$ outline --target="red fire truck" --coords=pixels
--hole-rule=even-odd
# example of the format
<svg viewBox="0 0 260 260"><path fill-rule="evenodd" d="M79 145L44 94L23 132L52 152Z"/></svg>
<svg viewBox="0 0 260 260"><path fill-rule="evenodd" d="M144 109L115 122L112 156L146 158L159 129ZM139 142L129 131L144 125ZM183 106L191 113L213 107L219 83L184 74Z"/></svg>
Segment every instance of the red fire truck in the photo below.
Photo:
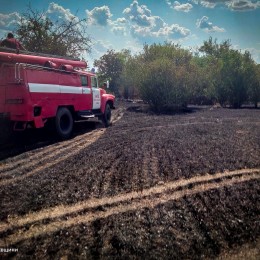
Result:
<svg viewBox="0 0 260 260"><path fill-rule="evenodd" d="M72 133L75 120L97 117L103 120L105 126L109 126L111 119L111 111L114 107L115 98L112 94L107 94L105 90L98 87L98 81L96 75L85 70L87 66L85 62L78 60L53 56L49 56L33 54L16 53L0 51L0 118L1 122L5 121L12 122L12 127L14 131L21 131L27 128L42 128L49 121L53 121L55 127L58 134L62 139L66 139L70 137Z"/></svg>

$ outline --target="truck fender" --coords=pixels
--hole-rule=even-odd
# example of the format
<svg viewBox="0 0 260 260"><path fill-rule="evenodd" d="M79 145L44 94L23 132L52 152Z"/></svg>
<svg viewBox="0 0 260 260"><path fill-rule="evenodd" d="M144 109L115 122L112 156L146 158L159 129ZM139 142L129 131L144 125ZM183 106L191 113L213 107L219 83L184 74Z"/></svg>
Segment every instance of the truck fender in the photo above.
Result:
<svg viewBox="0 0 260 260"><path fill-rule="evenodd" d="M108 94L104 94L103 96L102 94L101 103L101 110L102 114L104 114L107 102L109 104L111 108L114 108L114 97L112 95Z"/></svg>

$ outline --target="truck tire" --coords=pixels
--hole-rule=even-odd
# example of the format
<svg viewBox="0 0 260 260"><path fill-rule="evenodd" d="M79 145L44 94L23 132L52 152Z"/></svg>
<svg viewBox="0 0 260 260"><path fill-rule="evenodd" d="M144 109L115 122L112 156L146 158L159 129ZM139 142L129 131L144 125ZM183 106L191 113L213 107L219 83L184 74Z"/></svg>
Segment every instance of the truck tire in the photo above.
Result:
<svg viewBox="0 0 260 260"><path fill-rule="evenodd" d="M56 131L58 135L61 139L67 139L72 136L71 135L73 130L74 123L72 115L69 109L65 107L61 107L63 108L59 108L56 115L55 122Z"/></svg>
<svg viewBox="0 0 260 260"><path fill-rule="evenodd" d="M111 125L111 108L109 104L107 102L103 116L103 122L105 127L107 127Z"/></svg>

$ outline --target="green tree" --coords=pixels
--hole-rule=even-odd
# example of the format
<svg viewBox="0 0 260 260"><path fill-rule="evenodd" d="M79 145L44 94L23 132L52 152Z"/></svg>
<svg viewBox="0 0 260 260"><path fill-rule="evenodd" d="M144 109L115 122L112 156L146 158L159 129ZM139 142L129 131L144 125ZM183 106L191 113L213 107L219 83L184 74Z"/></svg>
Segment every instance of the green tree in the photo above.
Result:
<svg viewBox="0 0 260 260"><path fill-rule="evenodd" d="M182 108L186 106L192 94L192 76L194 72L194 68L191 63L192 55L188 50L183 49L178 45L166 42L162 46L161 44L145 45L143 52L140 56L139 68L142 76L139 83L140 94L143 100L149 103L152 109L158 112L172 110L178 108Z"/></svg>
<svg viewBox="0 0 260 260"><path fill-rule="evenodd" d="M94 61L94 66L98 68L98 74L101 82L108 80L110 81L109 86L112 92L113 92L117 95L119 95L119 90L121 85L120 78L121 75L123 70L124 65L126 61L130 56L130 52L127 50L123 50L120 52L115 52L115 50L108 50L106 54L105 54L99 59Z"/></svg>
<svg viewBox="0 0 260 260"><path fill-rule="evenodd" d="M75 16L71 16L70 20L59 20L54 22L46 17L46 12L35 11L29 6L26 13L24 13L21 17L20 23L18 25L16 31L18 38L26 49L29 51L57 55L69 56L77 58L82 57L85 52L90 52L91 41L89 37L86 32L87 25L85 19L79 19Z"/></svg>
<svg viewBox="0 0 260 260"><path fill-rule="evenodd" d="M208 41L204 41L203 46L201 46L200 51L205 54L208 60L209 76L209 85L213 84L213 87L210 92L215 95L216 99L223 105L228 104L235 108L240 108L244 102L248 101L249 97L250 90L250 86L254 85L255 80L255 76L253 72L254 63L251 57L250 53L246 52L244 54L237 50L232 49L231 43L227 40L220 44L217 44L217 40L213 41L211 37ZM251 87L252 91L250 92L254 93L253 87Z"/></svg>
<svg viewBox="0 0 260 260"><path fill-rule="evenodd" d="M126 99L132 99L136 97L139 97L139 90L138 88L141 77L142 77L140 67L141 66L140 59L138 56L131 56L125 61L122 72L120 76L121 88L121 92L122 96Z"/></svg>
<svg viewBox="0 0 260 260"><path fill-rule="evenodd" d="M254 105L256 109L259 101L260 103L260 64L251 64L251 66L249 66L248 71L249 77L248 75L249 80L248 85L249 83L249 89L248 93L249 97L249 101L251 101Z"/></svg>
<svg viewBox="0 0 260 260"><path fill-rule="evenodd" d="M215 100L214 84L213 84L212 80L213 78L211 74L214 71L216 71L216 64L214 64L213 60L211 60L207 57L201 57L197 55L194 55L191 62L192 70L192 76L191 89L192 93L190 101L191 104L201 104L199 105L208 104L213 104ZM214 65L215 69L213 71L213 67Z"/></svg>

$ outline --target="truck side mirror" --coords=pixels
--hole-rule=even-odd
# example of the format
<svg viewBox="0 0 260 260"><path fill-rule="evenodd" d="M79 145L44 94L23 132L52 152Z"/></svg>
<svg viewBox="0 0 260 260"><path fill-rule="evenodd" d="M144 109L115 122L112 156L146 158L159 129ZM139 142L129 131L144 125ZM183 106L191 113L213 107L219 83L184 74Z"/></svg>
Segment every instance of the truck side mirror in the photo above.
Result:
<svg viewBox="0 0 260 260"><path fill-rule="evenodd" d="M104 82L102 88L107 89L105 88L109 88L109 81L105 81L107 82Z"/></svg>

